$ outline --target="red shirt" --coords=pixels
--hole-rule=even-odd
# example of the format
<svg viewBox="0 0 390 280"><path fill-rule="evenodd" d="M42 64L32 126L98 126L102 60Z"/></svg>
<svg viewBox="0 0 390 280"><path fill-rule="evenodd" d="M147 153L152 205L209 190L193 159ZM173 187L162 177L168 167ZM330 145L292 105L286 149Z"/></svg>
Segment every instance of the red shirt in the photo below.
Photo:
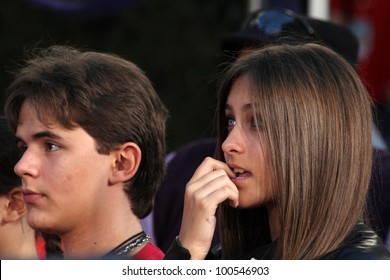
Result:
<svg viewBox="0 0 390 280"><path fill-rule="evenodd" d="M137 260L162 260L164 257L164 253L155 245L151 242L150 242L144 246L141 250L132 257L132 259ZM36 242L36 246L39 260L40 259L46 259L45 244L43 237L39 234L37 237Z"/></svg>
<svg viewBox="0 0 390 280"><path fill-rule="evenodd" d="M164 257L164 253L155 245L151 242L150 242L144 246L141 250L134 255L132 259L137 260L162 260Z"/></svg>
<svg viewBox="0 0 390 280"><path fill-rule="evenodd" d="M38 260L39 259L43 260L46 259L45 243L44 239L41 234L38 234L36 238L36 248L38 256Z"/></svg>

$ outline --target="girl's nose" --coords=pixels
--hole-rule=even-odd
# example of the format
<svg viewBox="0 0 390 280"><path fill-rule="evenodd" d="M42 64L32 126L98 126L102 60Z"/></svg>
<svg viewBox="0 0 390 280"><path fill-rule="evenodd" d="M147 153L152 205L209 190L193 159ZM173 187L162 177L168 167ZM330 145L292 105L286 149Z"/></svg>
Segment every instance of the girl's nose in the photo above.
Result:
<svg viewBox="0 0 390 280"><path fill-rule="evenodd" d="M241 153L244 151L243 138L243 133L239 126L235 125L227 136L225 140L222 144L222 149L224 153L230 154Z"/></svg>

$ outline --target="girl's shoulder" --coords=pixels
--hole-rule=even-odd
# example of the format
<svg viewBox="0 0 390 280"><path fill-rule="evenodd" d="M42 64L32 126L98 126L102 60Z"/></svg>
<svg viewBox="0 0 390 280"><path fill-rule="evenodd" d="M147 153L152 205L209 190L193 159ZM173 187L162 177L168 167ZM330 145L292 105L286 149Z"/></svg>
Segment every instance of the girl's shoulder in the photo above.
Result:
<svg viewBox="0 0 390 280"><path fill-rule="evenodd" d="M348 260L390 260L390 253L376 233L369 227L363 223L358 223L354 228L350 234L339 248L332 252L322 257L321 259Z"/></svg>

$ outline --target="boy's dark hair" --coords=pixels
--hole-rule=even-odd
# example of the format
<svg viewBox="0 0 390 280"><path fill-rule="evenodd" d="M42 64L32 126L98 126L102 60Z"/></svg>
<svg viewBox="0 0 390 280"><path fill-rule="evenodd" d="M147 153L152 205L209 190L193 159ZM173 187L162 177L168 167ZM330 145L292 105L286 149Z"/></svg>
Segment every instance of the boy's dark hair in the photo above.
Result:
<svg viewBox="0 0 390 280"><path fill-rule="evenodd" d="M16 129L20 110L24 101L28 100L36 110L39 120L45 125L57 123L67 129L79 126L95 139L98 153L107 154L121 144L128 142L134 142L140 147L142 154L141 162L138 170L134 177L126 183L126 191L132 204L132 210L137 217L142 219L150 213L156 191L162 180L165 173L165 131L167 111L143 71L134 64L117 56L113 55L88 51L84 52L65 46L54 46L47 49L39 51L33 58L29 59L24 67L20 70L6 92L8 97L5 107L5 112L13 129Z"/></svg>

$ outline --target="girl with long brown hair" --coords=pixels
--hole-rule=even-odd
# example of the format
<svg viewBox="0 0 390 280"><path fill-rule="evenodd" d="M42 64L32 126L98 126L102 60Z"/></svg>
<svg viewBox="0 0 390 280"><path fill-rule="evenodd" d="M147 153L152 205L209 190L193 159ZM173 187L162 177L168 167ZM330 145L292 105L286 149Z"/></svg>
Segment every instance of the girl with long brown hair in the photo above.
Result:
<svg viewBox="0 0 390 280"><path fill-rule="evenodd" d="M389 253L372 230L364 222L364 211L371 171L372 152L371 139L371 100L354 69L339 55L327 48L313 43L292 45L276 45L264 47L238 59L225 72L219 89L217 115L218 139L217 159L207 158L198 168L186 188L183 218L180 233L166 255L166 259L208 259L212 237L217 224L221 243L220 258L228 259L390 259Z"/></svg>

